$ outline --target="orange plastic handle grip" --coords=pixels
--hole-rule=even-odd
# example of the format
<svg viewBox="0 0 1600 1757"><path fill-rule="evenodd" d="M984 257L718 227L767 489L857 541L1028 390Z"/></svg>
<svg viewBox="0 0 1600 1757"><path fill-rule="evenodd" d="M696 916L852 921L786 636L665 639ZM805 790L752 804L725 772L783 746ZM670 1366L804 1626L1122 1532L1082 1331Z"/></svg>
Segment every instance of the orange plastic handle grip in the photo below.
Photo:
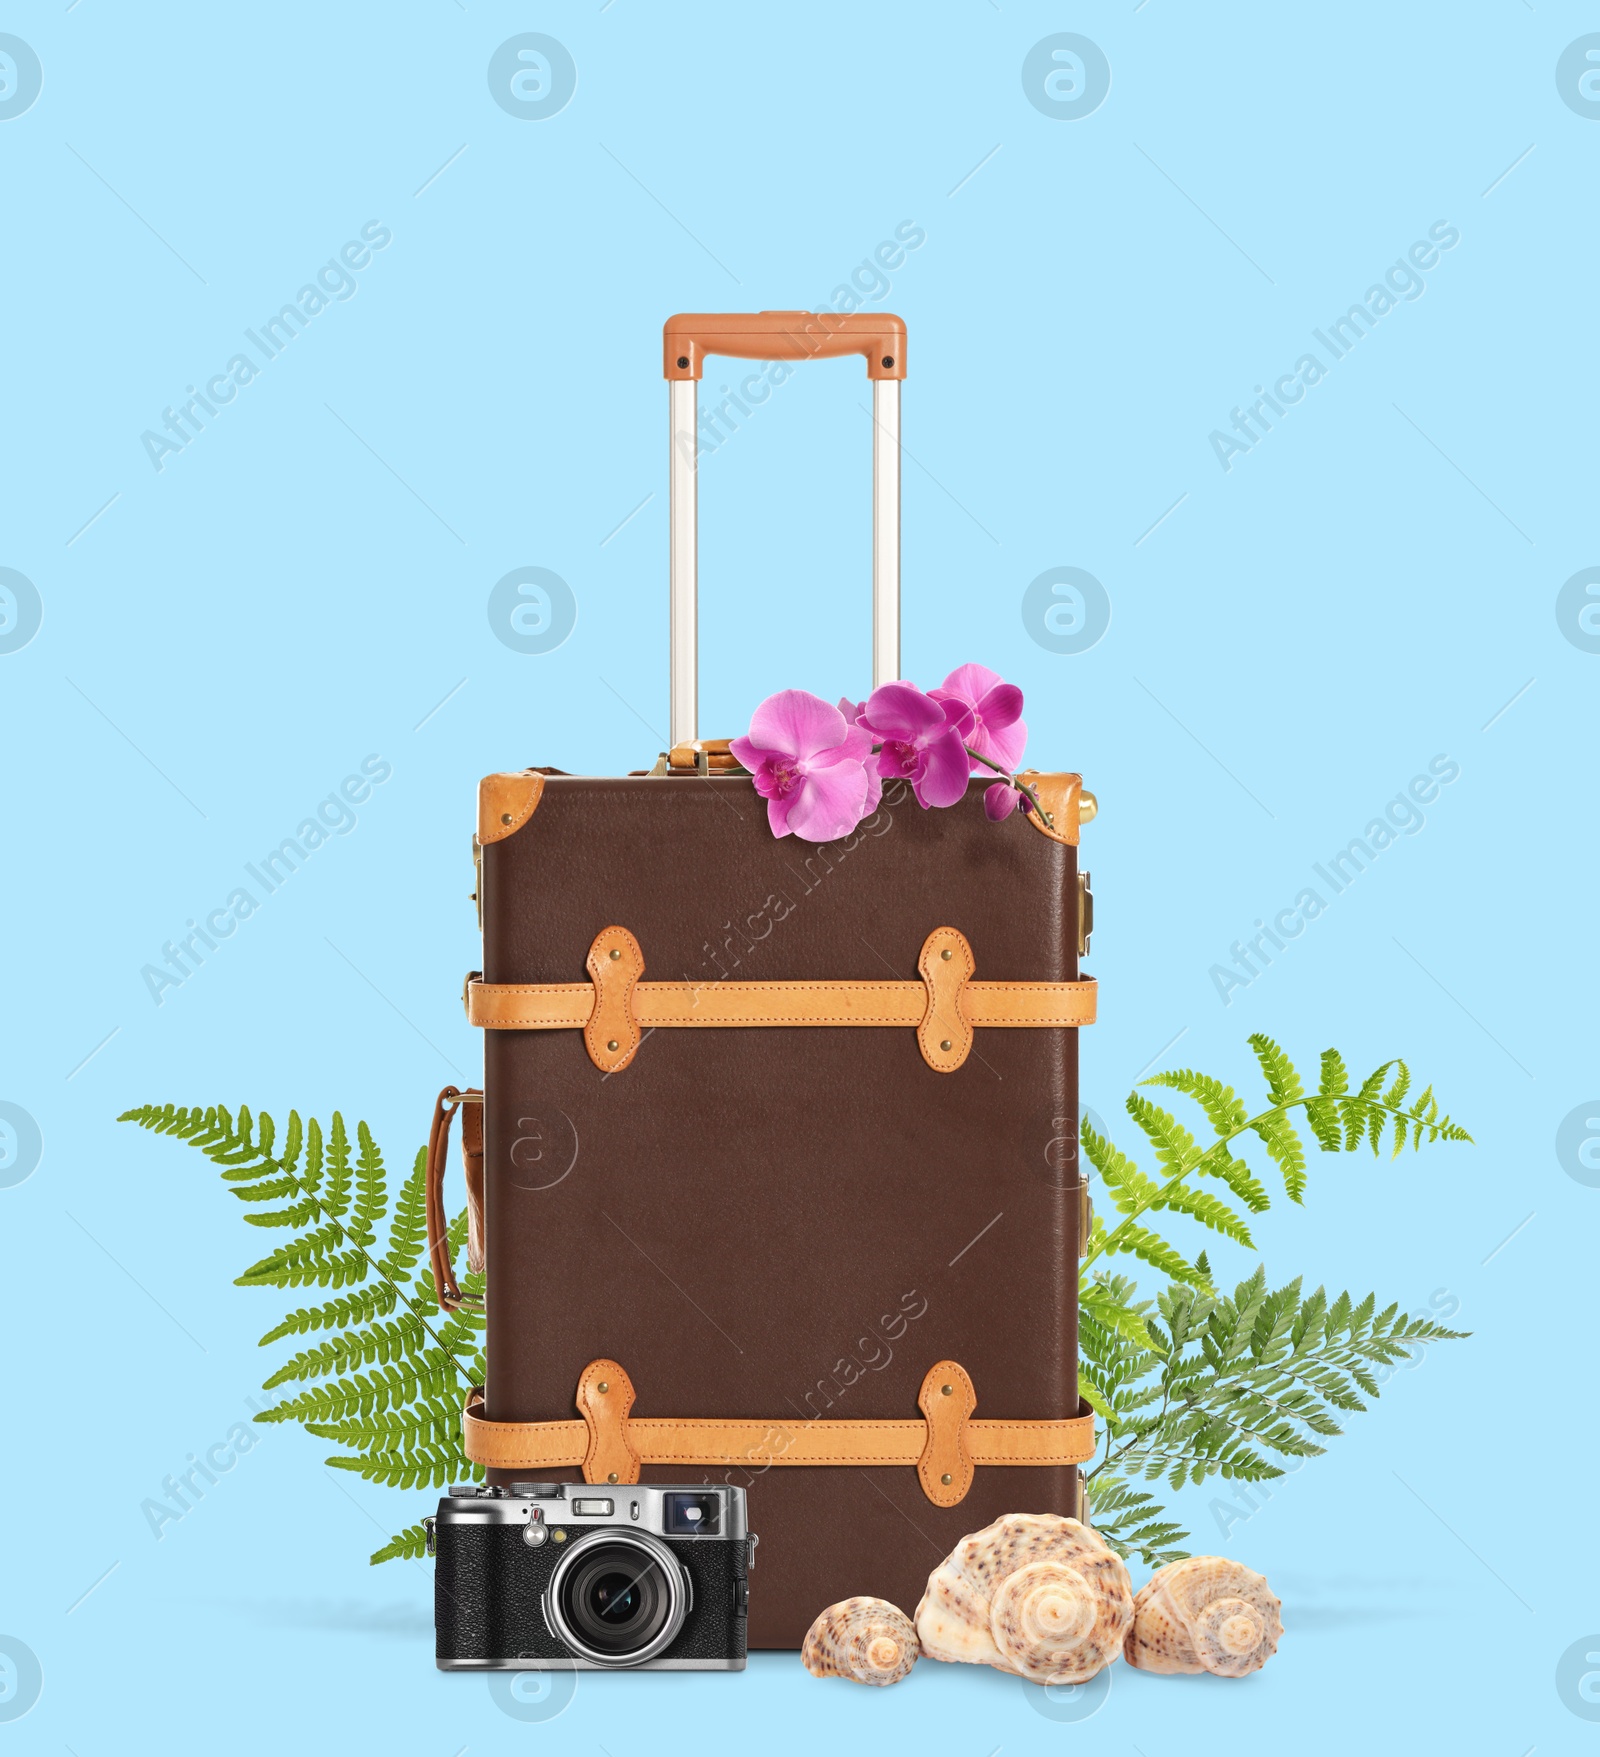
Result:
<svg viewBox="0 0 1600 1757"><path fill-rule="evenodd" d="M840 313L799 311L766 311L757 313L679 314L667 319L663 332L665 376L670 380L700 380L705 354L717 354L760 360L803 360L860 354L866 357L869 379L904 379L906 327L901 317L886 313Z"/></svg>

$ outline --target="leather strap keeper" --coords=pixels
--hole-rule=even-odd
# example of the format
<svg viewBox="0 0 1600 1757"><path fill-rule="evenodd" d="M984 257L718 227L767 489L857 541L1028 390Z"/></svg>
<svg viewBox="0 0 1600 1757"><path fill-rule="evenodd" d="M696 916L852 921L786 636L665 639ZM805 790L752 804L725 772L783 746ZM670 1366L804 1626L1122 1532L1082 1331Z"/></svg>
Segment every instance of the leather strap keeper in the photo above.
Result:
<svg viewBox="0 0 1600 1757"><path fill-rule="evenodd" d="M634 1387L618 1362L602 1359L590 1363L580 1378L577 1403L583 1419L536 1422L497 1422L484 1417L482 1388L468 1391L463 1420L464 1449L468 1458L488 1468L511 1471L582 1467L585 1482L636 1483L643 1465L685 1467L740 1466L757 1471L773 1466L915 1466L927 1497L939 1506L956 1506L968 1492L978 1465L1062 1466L1086 1463L1096 1450L1092 1412L1059 1421L972 1419L977 1400L970 1378L956 1362L938 1362L926 1375L918 1400L925 1419L791 1420L633 1417Z"/></svg>
<svg viewBox="0 0 1600 1757"><path fill-rule="evenodd" d="M642 980L645 957L629 930L613 925L595 938L588 957L590 982L538 984L486 984L475 972L464 985L464 1000L469 1024L495 1030L583 1029L591 1059L605 1073L626 1067L647 1031L662 1028L883 1027L917 1030L924 1059L937 1072L956 1072L971 1052L973 1029L1077 1028L1095 1022L1097 985L1093 978L1061 982L972 981L975 960L964 934L944 926L927 936L919 962L922 981L723 981L704 983Z"/></svg>

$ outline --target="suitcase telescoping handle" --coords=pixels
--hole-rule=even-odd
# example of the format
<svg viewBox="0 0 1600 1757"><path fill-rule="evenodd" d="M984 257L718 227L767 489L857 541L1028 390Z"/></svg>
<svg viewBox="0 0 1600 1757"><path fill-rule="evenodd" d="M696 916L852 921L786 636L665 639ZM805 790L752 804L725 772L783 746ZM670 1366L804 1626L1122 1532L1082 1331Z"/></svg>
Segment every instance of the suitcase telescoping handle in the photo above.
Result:
<svg viewBox="0 0 1600 1757"><path fill-rule="evenodd" d="M670 399L670 732L673 747L691 744L698 738L697 388L706 354L720 354L749 359L798 361L863 354L873 389L873 687L898 678L900 627L900 386L905 374L906 324L898 317L885 313L773 312L675 315L663 326L664 364Z"/></svg>

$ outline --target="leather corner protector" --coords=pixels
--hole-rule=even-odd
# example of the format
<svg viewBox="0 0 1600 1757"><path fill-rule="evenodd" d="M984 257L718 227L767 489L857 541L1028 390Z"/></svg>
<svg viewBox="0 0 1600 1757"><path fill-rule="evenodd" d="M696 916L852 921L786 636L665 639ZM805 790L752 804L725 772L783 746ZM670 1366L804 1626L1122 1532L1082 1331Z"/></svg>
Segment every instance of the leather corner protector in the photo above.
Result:
<svg viewBox="0 0 1600 1757"><path fill-rule="evenodd" d="M583 1465L584 1480L588 1483L633 1484L639 1480L641 1460L629 1444L626 1423L636 1394L626 1372L616 1361L601 1358L591 1362L581 1374L575 1403L588 1429L588 1442Z"/></svg>
<svg viewBox="0 0 1600 1757"><path fill-rule="evenodd" d="M1080 839L1080 802L1082 795L1082 777L1077 774L1043 774L1030 770L1024 772L1022 777L1032 785L1051 820L1047 825L1037 811L1030 810L1024 814L1036 830L1065 845L1078 846Z"/></svg>
<svg viewBox="0 0 1600 1757"><path fill-rule="evenodd" d="M923 1491L934 1505L949 1508L962 1502L973 1481L974 1467L966 1442L966 1425L978 1403L970 1376L957 1362L947 1360L936 1363L925 1376L917 1402L927 1422L927 1437L917 1468Z"/></svg>
<svg viewBox="0 0 1600 1757"><path fill-rule="evenodd" d="M925 940L917 964L927 990L927 1007L918 1029L919 1048L929 1067L940 1073L953 1073L965 1063L973 1045L973 1028L962 1005L962 989L975 972L975 961L968 941L960 931L947 926L935 929Z"/></svg>
<svg viewBox="0 0 1600 1757"><path fill-rule="evenodd" d="M486 776L480 781L478 800L478 839L481 846L509 838L530 819L541 800L546 778L535 770L518 773L499 773Z"/></svg>
<svg viewBox="0 0 1600 1757"><path fill-rule="evenodd" d="M585 963L596 990L593 1009L585 1027L585 1042L592 1063L605 1074L617 1072L628 1065L643 1038L632 1005L635 988L645 969L642 951L635 937L625 927L613 926L602 931L593 941Z"/></svg>

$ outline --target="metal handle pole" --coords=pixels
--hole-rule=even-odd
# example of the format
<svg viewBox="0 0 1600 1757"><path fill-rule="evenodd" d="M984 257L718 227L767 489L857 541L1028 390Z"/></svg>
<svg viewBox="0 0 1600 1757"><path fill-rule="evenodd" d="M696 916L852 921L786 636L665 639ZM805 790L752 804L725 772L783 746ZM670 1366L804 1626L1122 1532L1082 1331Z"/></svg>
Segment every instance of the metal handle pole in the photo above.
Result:
<svg viewBox="0 0 1600 1757"><path fill-rule="evenodd" d="M873 540L872 679L874 688L900 677L900 620L901 380L876 378L873 382Z"/></svg>
<svg viewBox="0 0 1600 1757"><path fill-rule="evenodd" d="M693 379L669 380L670 455L669 478L670 690L669 721L671 747L694 741L698 734L697 492L697 382Z"/></svg>
<svg viewBox="0 0 1600 1757"><path fill-rule="evenodd" d="M669 380L669 567L670 745L692 743L698 736L697 435L697 381L691 378ZM900 598L901 404L899 379L873 380L872 686L898 679L900 672Z"/></svg>

